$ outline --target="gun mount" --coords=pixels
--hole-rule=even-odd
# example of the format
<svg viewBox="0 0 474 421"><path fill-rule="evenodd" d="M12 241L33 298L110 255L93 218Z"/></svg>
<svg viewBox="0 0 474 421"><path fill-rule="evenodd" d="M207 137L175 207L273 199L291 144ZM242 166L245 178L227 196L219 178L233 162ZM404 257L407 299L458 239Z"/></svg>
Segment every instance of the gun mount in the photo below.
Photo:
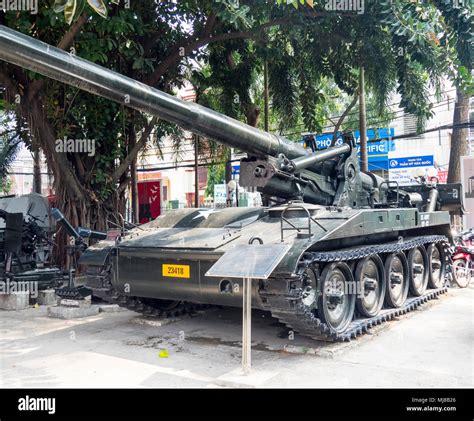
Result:
<svg viewBox="0 0 474 421"><path fill-rule="evenodd" d="M345 134L343 145L312 152L282 137L259 130L194 103L181 101L177 98L0 25L0 59L176 124L184 129L240 150L249 155L241 163L240 185L254 187L266 196L281 198L287 202L271 208L181 209L169 213L124 235L117 241L103 240L89 247L82 253L79 263L87 268L88 284L96 294L134 310L153 316L174 315L194 309L193 303L242 306L243 278L259 278L252 286L252 307L269 311L281 321L304 335L323 340L350 340L375 325L404 313L446 291L445 281L450 270L449 245L452 240L449 213L442 209L459 211L462 206L461 185L452 184L440 189L434 185L421 185L401 190L397 183L360 171L356 145L352 134ZM250 268L260 268L271 260L270 268L257 276ZM65 225L76 240L82 236L74 229Z"/></svg>
<svg viewBox="0 0 474 421"><path fill-rule="evenodd" d="M0 280L5 288L8 283L19 283L23 285L36 283L36 287L31 290L50 288L61 285L65 279L62 271L58 268L51 265L49 260L51 249L53 244L48 237L48 234L43 227L38 224L37 218L27 213L26 217L20 212L13 213L0 209L0 220L4 221L4 227L0 229Z"/></svg>
<svg viewBox="0 0 474 421"><path fill-rule="evenodd" d="M66 247L69 258L68 277L68 285L56 290L57 295L61 298L78 300L82 300L87 297L92 295L92 290L84 286L77 286L75 281L77 269L76 264L76 254L84 252L88 246L84 239L89 238L100 240L104 240L107 239L107 233L96 231L86 228L79 227L77 231L65 217L59 209L53 208L51 212L52 217L56 220L59 225L64 228L66 232L72 240L70 245Z"/></svg>

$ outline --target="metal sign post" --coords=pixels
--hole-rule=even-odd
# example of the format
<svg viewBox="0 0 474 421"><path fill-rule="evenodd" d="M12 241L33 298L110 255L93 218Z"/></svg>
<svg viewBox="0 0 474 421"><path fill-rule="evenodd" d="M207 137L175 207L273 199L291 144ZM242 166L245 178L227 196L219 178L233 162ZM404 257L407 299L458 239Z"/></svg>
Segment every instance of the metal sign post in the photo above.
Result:
<svg viewBox="0 0 474 421"><path fill-rule="evenodd" d="M243 279L243 316L242 339L242 368L245 375L250 374L251 364L251 321L252 299L252 280L258 279L267 280L271 274L287 253L290 248L290 245L282 243L277 244L255 245L250 244L246 245L239 245L227 251L207 272L205 276L218 277L224 279ZM241 262L246 262L245 266Z"/></svg>
<svg viewBox="0 0 474 421"><path fill-rule="evenodd" d="M242 367L244 374L249 374L251 367L251 308L252 286L251 278L243 278L243 323L242 346Z"/></svg>

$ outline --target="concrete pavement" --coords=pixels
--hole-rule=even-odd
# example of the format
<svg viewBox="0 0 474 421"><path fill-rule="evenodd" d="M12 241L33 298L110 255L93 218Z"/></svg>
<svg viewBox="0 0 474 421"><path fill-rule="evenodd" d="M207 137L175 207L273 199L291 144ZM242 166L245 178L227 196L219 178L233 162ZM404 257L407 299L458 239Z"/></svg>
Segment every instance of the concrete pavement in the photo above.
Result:
<svg viewBox="0 0 474 421"><path fill-rule="evenodd" d="M238 308L214 309L168 324L150 323L133 312L103 313L82 319L68 321L48 318L44 306L18 311L0 311L0 387L218 387L223 383L219 381L240 366L241 312ZM291 332L265 312L253 311L253 378L247 383L229 385L265 387L441 387L474 387L474 284L467 289L452 289L440 298L424 304L420 309L378 327L369 335L364 335L349 343L328 344L305 338Z"/></svg>

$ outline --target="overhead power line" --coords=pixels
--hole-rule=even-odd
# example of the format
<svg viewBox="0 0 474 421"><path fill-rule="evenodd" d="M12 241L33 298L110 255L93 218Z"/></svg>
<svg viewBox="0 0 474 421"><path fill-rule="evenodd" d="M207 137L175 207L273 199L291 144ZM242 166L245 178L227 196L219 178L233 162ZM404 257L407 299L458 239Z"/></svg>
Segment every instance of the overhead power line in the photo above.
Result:
<svg viewBox="0 0 474 421"><path fill-rule="evenodd" d="M437 131L441 130L445 130L455 128L465 128L474 127L474 123L467 122L455 125L451 124L439 126L435 128L429 129L419 133L415 132L410 133L402 135L385 138L368 140L368 143L378 142L382 140L395 140L408 139L419 136L423 134ZM181 164L179 165L173 165L156 167L148 168L142 168L136 170L139 172L151 172L162 171L171 169L188 168L195 168L195 164ZM202 167L208 167L214 165L220 165L225 164L228 162L232 163L241 161L240 159L235 159L228 161L220 161L212 163L207 162L205 163L201 163L197 166Z"/></svg>

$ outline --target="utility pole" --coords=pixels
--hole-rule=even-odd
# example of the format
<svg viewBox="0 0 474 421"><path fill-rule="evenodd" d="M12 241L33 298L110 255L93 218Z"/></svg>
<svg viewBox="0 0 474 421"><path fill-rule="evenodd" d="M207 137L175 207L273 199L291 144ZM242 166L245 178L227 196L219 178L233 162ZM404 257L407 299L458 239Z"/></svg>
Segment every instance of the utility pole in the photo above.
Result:
<svg viewBox="0 0 474 421"><path fill-rule="evenodd" d="M138 195L137 172L137 156L132 161L130 165L131 191L131 203L132 219L132 223L139 223L139 214ZM135 129L133 123L129 124L129 148L130 150L134 148L136 143L136 134Z"/></svg>
<svg viewBox="0 0 474 421"><path fill-rule="evenodd" d="M195 201L194 206L195 208L199 208L199 178L198 174L199 166L198 160L199 150L199 136L195 135L194 137L195 141Z"/></svg>
<svg viewBox="0 0 474 421"><path fill-rule="evenodd" d="M368 161L367 142L366 119L365 91L365 86L364 69L361 65L360 69L359 82L359 113L360 135L360 163L362 172L368 172Z"/></svg>
<svg viewBox="0 0 474 421"><path fill-rule="evenodd" d="M268 62L266 59L264 62L264 130L268 132L269 130L269 93L268 72Z"/></svg>

